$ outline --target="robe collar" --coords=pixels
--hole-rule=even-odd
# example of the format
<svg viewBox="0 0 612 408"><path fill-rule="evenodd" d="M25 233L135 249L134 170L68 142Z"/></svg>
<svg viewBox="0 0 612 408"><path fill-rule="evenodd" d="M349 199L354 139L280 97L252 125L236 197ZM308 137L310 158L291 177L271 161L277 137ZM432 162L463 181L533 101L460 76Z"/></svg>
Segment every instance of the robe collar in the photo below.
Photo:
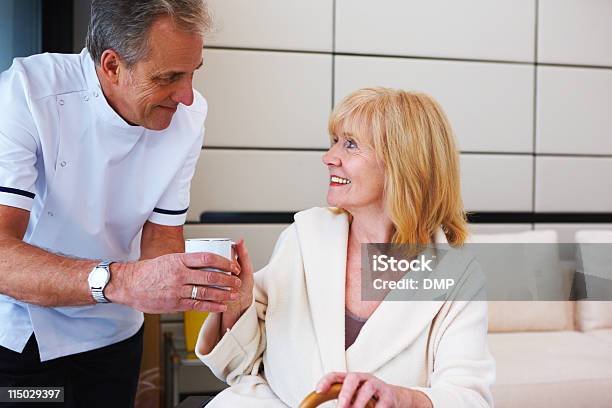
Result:
<svg viewBox="0 0 612 408"><path fill-rule="evenodd" d="M373 373L421 337L424 331L429 331L433 320L443 305L444 301L383 301L364 325L358 337L348 350L344 350L345 330L345 291L347 251L349 222L346 213L334 214L330 208L314 208L296 214L295 218L298 237L303 260L306 286L315 334L319 347L322 365L325 373L333 371L357 371Z"/></svg>

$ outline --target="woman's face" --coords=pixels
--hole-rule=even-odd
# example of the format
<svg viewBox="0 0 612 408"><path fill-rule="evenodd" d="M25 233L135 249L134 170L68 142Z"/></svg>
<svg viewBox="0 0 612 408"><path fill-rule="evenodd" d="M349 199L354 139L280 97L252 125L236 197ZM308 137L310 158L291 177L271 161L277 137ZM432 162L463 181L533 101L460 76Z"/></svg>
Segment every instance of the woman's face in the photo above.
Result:
<svg viewBox="0 0 612 408"><path fill-rule="evenodd" d="M342 208L352 213L370 207L374 209L383 210L384 170L383 165L377 158L374 150L369 140L358 140L349 133L338 136L333 135L331 148L323 155L323 162L328 168L330 177L327 197L327 201L330 206Z"/></svg>

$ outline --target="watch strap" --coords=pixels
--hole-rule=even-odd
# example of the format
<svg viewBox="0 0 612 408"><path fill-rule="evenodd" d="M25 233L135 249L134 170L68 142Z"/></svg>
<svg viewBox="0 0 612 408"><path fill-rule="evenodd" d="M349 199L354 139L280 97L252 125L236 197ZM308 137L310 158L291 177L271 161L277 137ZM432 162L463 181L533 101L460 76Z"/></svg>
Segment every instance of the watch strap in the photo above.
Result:
<svg viewBox="0 0 612 408"><path fill-rule="evenodd" d="M91 290L92 296L97 303L111 303L104 295L103 290L98 288L91 288Z"/></svg>
<svg viewBox="0 0 612 408"><path fill-rule="evenodd" d="M108 272L109 280L101 287L90 287L91 292L92 296L97 303L112 303L104 296L104 290L106 286L110 280L110 265L115 262L109 261L103 261L96 265L95 269L101 268L106 270Z"/></svg>

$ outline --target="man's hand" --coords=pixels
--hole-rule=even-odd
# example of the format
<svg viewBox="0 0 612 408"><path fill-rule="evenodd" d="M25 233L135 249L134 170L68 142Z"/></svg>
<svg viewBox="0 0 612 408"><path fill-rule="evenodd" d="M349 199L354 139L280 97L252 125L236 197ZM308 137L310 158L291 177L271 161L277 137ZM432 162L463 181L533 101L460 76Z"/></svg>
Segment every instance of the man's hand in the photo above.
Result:
<svg viewBox="0 0 612 408"><path fill-rule="evenodd" d="M240 270L238 264L223 257L210 253L179 253L164 255L153 259L140 261L132 264L112 264L111 269L111 279L104 293L110 301L126 305L146 313L169 313L190 310L217 312L224 312L227 308L226 304L238 298L238 289L241 285L240 279L236 277ZM195 269L196 268L215 268L231 272L232 276L218 272ZM195 299L191 298L194 285L197 289ZM210 286L228 287L230 290L215 288Z"/></svg>

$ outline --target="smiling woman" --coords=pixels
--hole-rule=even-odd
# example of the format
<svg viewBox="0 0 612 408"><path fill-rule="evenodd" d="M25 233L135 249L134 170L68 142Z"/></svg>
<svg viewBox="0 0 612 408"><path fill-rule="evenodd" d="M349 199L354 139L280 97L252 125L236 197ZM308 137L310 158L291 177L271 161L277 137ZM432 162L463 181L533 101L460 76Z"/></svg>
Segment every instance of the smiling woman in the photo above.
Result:
<svg viewBox="0 0 612 408"><path fill-rule="evenodd" d="M352 201L357 200L356 204L361 205L367 200L359 191L367 191L370 195L384 201L380 203L395 225L393 243L409 243L428 244L441 226L451 244L462 244L467 236L467 226L460 192L459 159L453 133L445 113L436 101L427 95L384 88L368 88L357 91L346 97L332 112L329 122L329 130L332 146L323 159L333 177L339 172L347 172L344 176L349 178L354 167L358 166L356 172L364 178L360 184L352 183L344 189L329 189L328 203L351 212Z"/></svg>
<svg viewBox="0 0 612 408"><path fill-rule="evenodd" d="M196 347L198 357L231 386L210 402L210 407L295 406L316 387L317 397L339 388L338 407L364 408L373 398L378 406L403 408L446 407L491 407L492 400L489 388L494 378L494 364L486 345L487 304L479 299L482 294L481 286L473 293L461 293L463 302L454 301L456 294L443 301L393 302L393 291L383 300L362 300L362 243L434 244L435 233L442 229L453 246L462 244L466 236L466 225L460 193L458 155L450 125L438 104L426 95L385 88L360 89L346 98L333 110L329 124L331 147L322 159L330 174L327 198L331 208L315 208L297 213L293 224L282 233L268 265L254 275L244 244L238 250L241 273L240 301L221 314L212 314L202 328ZM436 269L440 274L455 268L467 279L479 273L479 266L467 256L453 250L444 255Z"/></svg>

